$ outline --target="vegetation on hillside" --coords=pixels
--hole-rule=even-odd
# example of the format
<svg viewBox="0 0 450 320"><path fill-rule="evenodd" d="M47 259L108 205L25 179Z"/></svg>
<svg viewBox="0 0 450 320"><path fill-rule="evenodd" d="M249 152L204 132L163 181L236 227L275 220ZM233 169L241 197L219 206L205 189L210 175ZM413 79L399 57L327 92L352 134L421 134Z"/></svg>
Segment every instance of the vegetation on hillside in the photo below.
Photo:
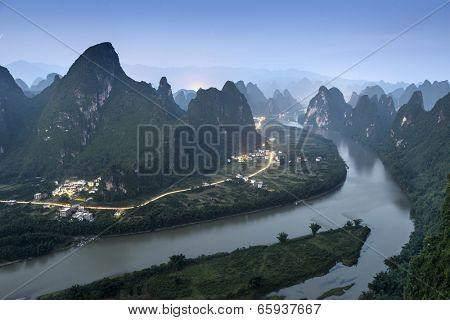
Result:
<svg viewBox="0 0 450 320"><path fill-rule="evenodd" d="M450 242L440 241L448 230L445 219L446 213L442 217L441 210L445 195L446 183L446 178L450 170L450 148L449 144L450 128L448 121L450 117L450 94L438 101L433 109L428 112L424 110L420 93L416 93L408 104L403 106L399 111L393 125L390 135L384 144L380 144L375 146L384 163L410 199L412 204L411 216L414 222L415 229L410 237L410 241L405 245L400 254L386 260L388 271L377 274L373 282L369 284L369 291L363 294L361 298L370 299L401 299L408 298L417 299L442 298L433 289L437 283L443 284L448 283L448 276L450 272L450 264L445 254L450 246ZM426 277L424 271L427 265L431 267ZM439 243L439 248L431 250L429 246L437 246ZM441 253L443 259L439 262L437 258ZM443 293L448 296L449 292L448 287ZM442 266L439 268L432 268L431 265ZM439 255L436 250L443 250Z"/></svg>
<svg viewBox="0 0 450 320"><path fill-rule="evenodd" d="M422 252L411 260L411 265L405 292L405 297L409 299L450 299L450 206L450 174L448 180L446 199L442 211L440 228L435 236L426 238Z"/></svg>

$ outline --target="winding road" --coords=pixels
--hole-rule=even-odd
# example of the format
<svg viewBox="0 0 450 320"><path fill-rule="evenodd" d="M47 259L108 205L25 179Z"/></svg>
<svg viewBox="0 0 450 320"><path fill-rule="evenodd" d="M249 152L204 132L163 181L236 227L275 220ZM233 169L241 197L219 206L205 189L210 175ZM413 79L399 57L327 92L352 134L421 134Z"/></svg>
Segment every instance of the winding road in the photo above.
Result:
<svg viewBox="0 0 450 320"><path fill-rule="evenodd" d="M151 203L168 196L171 195L184 192L192 191L195 187L190 187L188 188L180 189L172 191L169 191L153 197L143 202L133 206L117 207L119 206L89 206L83 205L84 209L101 210L119 210L124 211L139 208L146 206ZM18 204L45 205L55 207L63 208L67 208L73 206L73 204L65 203L37 201L10 200L9 200L0 200L0 203L11 204ZM249 178L253 177L267 170L271 165L275 156L274 152L271 152L269 158L267 165L255 172L245 177ZM224 179L213 183L209 185L218 185L223 183L227 180Z"/></svg>

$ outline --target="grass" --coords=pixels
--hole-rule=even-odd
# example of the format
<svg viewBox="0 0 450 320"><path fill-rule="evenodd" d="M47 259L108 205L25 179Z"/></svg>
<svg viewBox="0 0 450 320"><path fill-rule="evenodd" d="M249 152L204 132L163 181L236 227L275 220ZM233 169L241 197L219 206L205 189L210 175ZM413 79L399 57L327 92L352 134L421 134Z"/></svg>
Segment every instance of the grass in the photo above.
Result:
<svg viewBox="0 0 450 320"><path fill-rule="evenodd" d="M107 278L82 286L77 286L58 292L45 295L40 299L250 299L262 297L271 292L289 286L300 283L308 279L326 274L336 263L341 262L345 265L350 266L356 264L360 254L361 247L367 238L370 231L368 227L354 226L341 228L320 233L315 236L306 236L267 246L257 246L237 250L231 253L224 253L185 260L182 265L177 267L172 263L162 265L112 278Z"/></svg>

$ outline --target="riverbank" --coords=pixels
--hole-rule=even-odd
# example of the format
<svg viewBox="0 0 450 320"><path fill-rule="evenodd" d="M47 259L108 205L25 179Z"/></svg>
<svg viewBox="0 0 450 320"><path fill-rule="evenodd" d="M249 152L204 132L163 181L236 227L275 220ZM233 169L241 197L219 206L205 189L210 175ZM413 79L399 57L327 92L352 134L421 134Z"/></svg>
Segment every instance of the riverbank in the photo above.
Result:
<svg viewBox="0 0 450 320"><path fill-rule="evenodd" d="M97 281L83 286L75 286L66 290L42 296L41 299L248 299L261 297L274 290L300 282L316 276L326 274L336 263L341 262L345 265L350 266L357 263L361 249L370 232L369 227L357 226L346 226L339 229L319 233L315 236L305 236L266 246L257 246L236 250L230 253L223 253L191 259L185 259L182 255L172 257L169 263L143 270Z"/></svg>
<svg viewBox="0 0 450 320"><path fill-rule="evenodd" d="M108 238L114 238L130 236L142 234L161 232L180 228L192 226L204 223L219 221L224 219L242 216L250 214L256 214L265 212L265 211L283 207L293 206L297 206L297 201L293 202L295 203L282 204L250 211L238 213L236 214L220 217L213 219L189 223L162 228L154 230L148 230L144 231L121 234L114 234L103 236L98 237L97 239ZM308 201L315 200L328 195L340 189L344 185L345 181L336 186L328 190L314 196L308 197L310 198L300 199L300 201ZM67 250L71 249L77 246L80 241L86 240L92 237L78 237L75 243L53 250L50 254ZM12 261L8 262L0 263L0 268L25 261L29 261L33 259L33 257Z"/></svg>
<svg viewBox="0 0 450 320"><path fill-rule="evenodd" d="M143 234L159 232L192 226L200 224L218 221L230 218L242 216L250 214L255 214L262 213L268 210L285 207L292 206L298 206L297 202L315 200L328 195L340 189L344 185L345 181L333 187L328 190L307 198L305 198L292 202L254 210L246 211L238 213L215 218L213 219L205 220L182 224L151 230L121 234L115 234L98 237L101 238L112 238L128 236Z"/></svg>
<svg viewBox="0 0 450 320"><path fill-rule="evenodd" d="M58 218L56 210L48 214L48 209L25 205L5 207L0 213L0 261L5 263L26 259L53 252L67 241L67 237L90 237L108 230L101 235L105 237L139 234L189 226L208 221L214 221L250 213L260 212L269 208L274 208L294 202L298 199L318 197L342 185L346 178L345 164L333 143L318 136L311 136L302 150L293 149L309 159L323 159L319 161L311 161L307 171L299 166L278 166L261 173L258 178L263 184L264 188L258 188L240 179L232 179L221 184L174 194L142 207L128 211L119 222L112 211L94 212L94 222L78 221L67 218ZM31 246L23 248L23 240L20 235L31 237L37 234L46 235L35 241L27 241ZM44 247L48 250L44 251L37 250ZM290 190L290 195L283 190Z"/></svg>
<svg viewBox="0 0 450 320"><path fill-rule="evenodd" d="M434 276L441 279L433 279L428 275L435 274L438 259L429 266L425 263L426 259L417 263L424 251L430 251L429 245L443 229L442 207L445 199L448 173L449 153L438 161L424 161L424 159L437 153L428 150L418 153L410 151L406 155L391 149L374 146L370 146L378 155L388 171L404 193L409 199L412 205L410 212L411 219L414 223L414 228L409 240L398 255L390 257L386 261L387 270L379 273L369 285L369 290L361 295L360 299L442 299L440 292L448 292L448 290L432 290L428 293L429 288L449 287L442 281L444 270ZM430 268L419 276L415 274L421 268ZM439 246L435 243L430 246L436 248ZM448 269L447 265L440 270ZM417 291L412 294L412 288Z"/></svg>

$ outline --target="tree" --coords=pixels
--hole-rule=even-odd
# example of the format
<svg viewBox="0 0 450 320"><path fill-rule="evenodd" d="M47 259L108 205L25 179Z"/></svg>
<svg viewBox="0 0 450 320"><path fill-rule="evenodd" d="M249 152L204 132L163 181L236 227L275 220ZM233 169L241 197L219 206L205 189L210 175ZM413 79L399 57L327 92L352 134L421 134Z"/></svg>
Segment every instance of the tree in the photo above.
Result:
<svg viewBox="0 0 450 320"><path fill-rule="evenodd" d="M171 267L178 271L182 269L186 264L186 257L182 254L178 254L180 255L174 255L170 257L169 264Z"/></svg>
<svg viewBox="0 0 450 320"><path fill-rule="evenodd" d="M318 231L322 228L319 224L315 223L311 223L310 226L310 228L312 232L313 236L315 236Z"/></svg>
<svg viewBox="0 0 450 320"><path fill-rule="evenodd" d="M278 239L280 243L284 243L286 242L288 238L288 234L284 232L282 232L278 234L277 239Z"/></svg>
<svg viewBox="0 0 450 320"><path fill-rule="evenodd" d="M350 220L346 222L345 227L352 227L353 225L352 220L351 222Z"/></svg>
<svg viewBox="0 0 450 320"><path fill-rule="evenodd" d="M358 226L361 226L362 220L363 219L355 219L353 220L354 226L360 227Z"/></svg>

